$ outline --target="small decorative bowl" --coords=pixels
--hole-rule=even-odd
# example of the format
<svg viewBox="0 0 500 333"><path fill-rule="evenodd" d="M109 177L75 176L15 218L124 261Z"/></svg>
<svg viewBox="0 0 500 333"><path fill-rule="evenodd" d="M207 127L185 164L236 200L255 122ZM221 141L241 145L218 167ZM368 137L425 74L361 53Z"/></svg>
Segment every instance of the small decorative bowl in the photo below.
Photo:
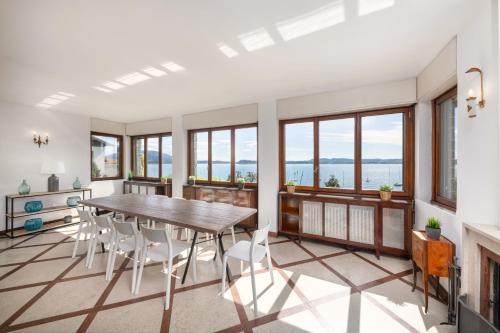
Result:
<svg viewBox="0 0 500 333"><path fill-rule="evenodd" d="M24 225L24 229L27 231L34 231L40 229L42 229L41 228L43 224L43 220L40 218L33 218L25 221Z"/></svg>
<svg viewBox="0 0 500 333"><path fill-rule="evenodd" d="M70 215L66 215L68 216L64 216L63 219L65 224L73 222L72 221L73 217Z"/></svg>
<svg viewBox="0 0 500 333"><path fill-rule="evenodd" d="M81 200L80 196L72 196L67 198L67 205L70 207L77 207L79 202Z"/></svg>
<svg viewBox="0 0 500 333"><path fill-rule="evenodd" d="M32 213L40 211L43 209L43 205L42 201L28 201L30 202L26 202L24 206L24 209L26 213Z"/></svg>

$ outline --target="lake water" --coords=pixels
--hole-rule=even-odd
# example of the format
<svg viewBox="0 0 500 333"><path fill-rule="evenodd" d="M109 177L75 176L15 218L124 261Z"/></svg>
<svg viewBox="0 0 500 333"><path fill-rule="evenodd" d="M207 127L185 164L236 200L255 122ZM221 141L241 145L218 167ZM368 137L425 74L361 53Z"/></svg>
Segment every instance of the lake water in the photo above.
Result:
<svg viewBox="0 0 500 333"><path fill-rule="evenodd" d="M396 186L403 183L402 164L362 164L362 185L363 189L377 189L382 185L388 184L394 187L395 190L401 190L402 186ZM346 188L354 188L354 164L320 164L320 185L323 187L332 174L336 177L341 187ZM295 181L299 185L313 185L313 164L286 164L286 179ZM214 164L212 168L212 175L222 180L226 180L230 172L230 164ZM250 172L257 172L257 164L236 164L235 169L245 176ZM201 163L197 165L197 177L204 178L208 178L208 164ZM148 175L158 174L158 166L154 165L148 165ZM171 175L171 164L163 164L163 175Z"/></svg>

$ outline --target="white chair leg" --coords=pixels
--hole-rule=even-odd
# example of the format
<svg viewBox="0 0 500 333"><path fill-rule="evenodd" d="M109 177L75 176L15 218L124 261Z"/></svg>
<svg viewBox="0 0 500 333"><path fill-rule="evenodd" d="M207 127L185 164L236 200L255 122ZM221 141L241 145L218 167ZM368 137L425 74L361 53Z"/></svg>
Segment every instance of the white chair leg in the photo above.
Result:
<svg viewBox="0 0 500 333"><path fill-rule="evenodd" d="M256 284L255 279L255 275L254 266L252 262L250 262L251 275L252 289L253 297L254 309L254 313L257 317L258 312L257 301Z"/></svg>
<svg viewBox="0 0 500 333"><path fill-rule="evenodd" d="M230 230L231 230L232 238L233 245L237 244L236 243L235 234L234 227L231 227Z"/></svg>
<svg viewBox="0 0 500 333"><path fill-rule="evenodd" d="M108 281L111 280L113 274L116 257L118 249L118 244L117 242L111 246L110 247L110 252L107 254L112 256L111 257L111 258L107 268L106 280Z"/></svg>
<svg viewBox="0 0 500 333"><path fill-rule="evenodd" d="M93 239L93 234L90 234L90 235L87 246L87 250L85 262L85 267L89 268L88 267L90 259L91 251L92 253Z"/></svg>
<svg viewBox="0 0 500 333"><path fill-rule="evenodd" d="M228 256L224 256L223 258L222 275L222 279L221 277L222 282L221 289L221 295L222 297L224 293L226 288L226 278L227 260Z"/></svg>
<svg viewBox="0 0 500 333"><path fill-rule="evenodd" d="M168 268L166 276L165 274L166 282L166 292L165 290L166 297L165 306L165 310L168 310L169 308L170 302L170 298L171 280L172 263L170 260L168 263Z"/></svg>
<svg viewBox="0 0 500 333"><path fill-rule="evenodd" d="M274 284L274 278L272 262L270 254L269 249L267 249L267 253L266 255L267 259L268 267L271 277L272 284Z"/></svg>
<svg viewBox="0 0 500 333"><path fill-rule="evenodd" d="M91 251L90 257L89 260L88 268L90 269L92 267L93 261L95 254L96 247L98 242L97 236L96 234L93 238L92 246Z"/></svg>
<svg viewBox="0 0 500 333"><path fill-rule="evenodd" d="M137 269L139 258L139 254L140 250L138 249L137 248L134 252L133 267L132 278L132 282L131 291L132 293L135 291L137 276Z"/></svg>
<svg viewBox="0 0 500 333"><path fill-rule="evenodd" d="M138 294L141 282L143 271L144 265L146 258L146 253L141 253L140 265L138 274L137 275L137 279L134 294Z"/></svg>
<svg viewBox="0 0 500 333"><path fill-rule="evenodd" d="M75 258L76 256L77 251L79 243L79 241L81 236L81 232L82 226L80 222L76 238L75 244L73 249L72 258Z"/></svg>

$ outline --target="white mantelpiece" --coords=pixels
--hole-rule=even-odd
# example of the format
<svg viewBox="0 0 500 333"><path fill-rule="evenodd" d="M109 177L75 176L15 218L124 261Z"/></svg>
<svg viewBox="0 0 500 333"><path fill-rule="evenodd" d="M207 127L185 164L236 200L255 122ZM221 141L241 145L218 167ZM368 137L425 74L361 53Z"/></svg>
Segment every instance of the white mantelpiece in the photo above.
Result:
<svg viewBox="0 0 500 333"><path fill-rule="evenodd" d="M487 225L463 223L462 242L462 273L461 294L468 294L468 299L469 305L479 312L480 289L481 255L480 248L484 247L495 253L500 254L500 228L492 225Z"/></svg>

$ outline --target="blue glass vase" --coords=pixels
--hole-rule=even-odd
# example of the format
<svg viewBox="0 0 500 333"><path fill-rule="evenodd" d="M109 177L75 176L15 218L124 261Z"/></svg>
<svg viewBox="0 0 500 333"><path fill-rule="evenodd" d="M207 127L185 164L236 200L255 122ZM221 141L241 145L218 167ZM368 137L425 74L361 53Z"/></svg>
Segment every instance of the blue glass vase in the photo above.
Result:
<svg viewBox="0 0 500 333"><path fill-rule="evenodd" d="M73 183L73 189L81 189L81 183L79 179L79 177L76 177L75 181Z"/></svg>
<svg viewBox="0 0 500 333"><path fill-rule="evenodd" d="M40 229L42 229L41 228L43 224L43 220L40 218L32 218L34 219L29 219L25 221L24 225L24 229L28 231L34 231Z"/></svg>
<svg viewBox="0 0 500 333"><path fill-rule="evenodd" d="M30 202L26 202L24 206L24 209L26 213L32 213L40 211L43 209L43 205L42 201L28 201Z"/></svg>
<svg viewBox="0 0 500 333"><path fill-rule="evenodd" d="M67 205L70 207L76 207L78 206L78 202L81 200L80 196L72 196L67 198Z"/></svg>
<svg viewBox="0 0 500 333"><path fill-rule="evenodd" d="M27 183L25 179L23 179L21 184L19 185L18 189L18 193L21 195L26 195L30 193L31 188L29 184Z"/></svg>

